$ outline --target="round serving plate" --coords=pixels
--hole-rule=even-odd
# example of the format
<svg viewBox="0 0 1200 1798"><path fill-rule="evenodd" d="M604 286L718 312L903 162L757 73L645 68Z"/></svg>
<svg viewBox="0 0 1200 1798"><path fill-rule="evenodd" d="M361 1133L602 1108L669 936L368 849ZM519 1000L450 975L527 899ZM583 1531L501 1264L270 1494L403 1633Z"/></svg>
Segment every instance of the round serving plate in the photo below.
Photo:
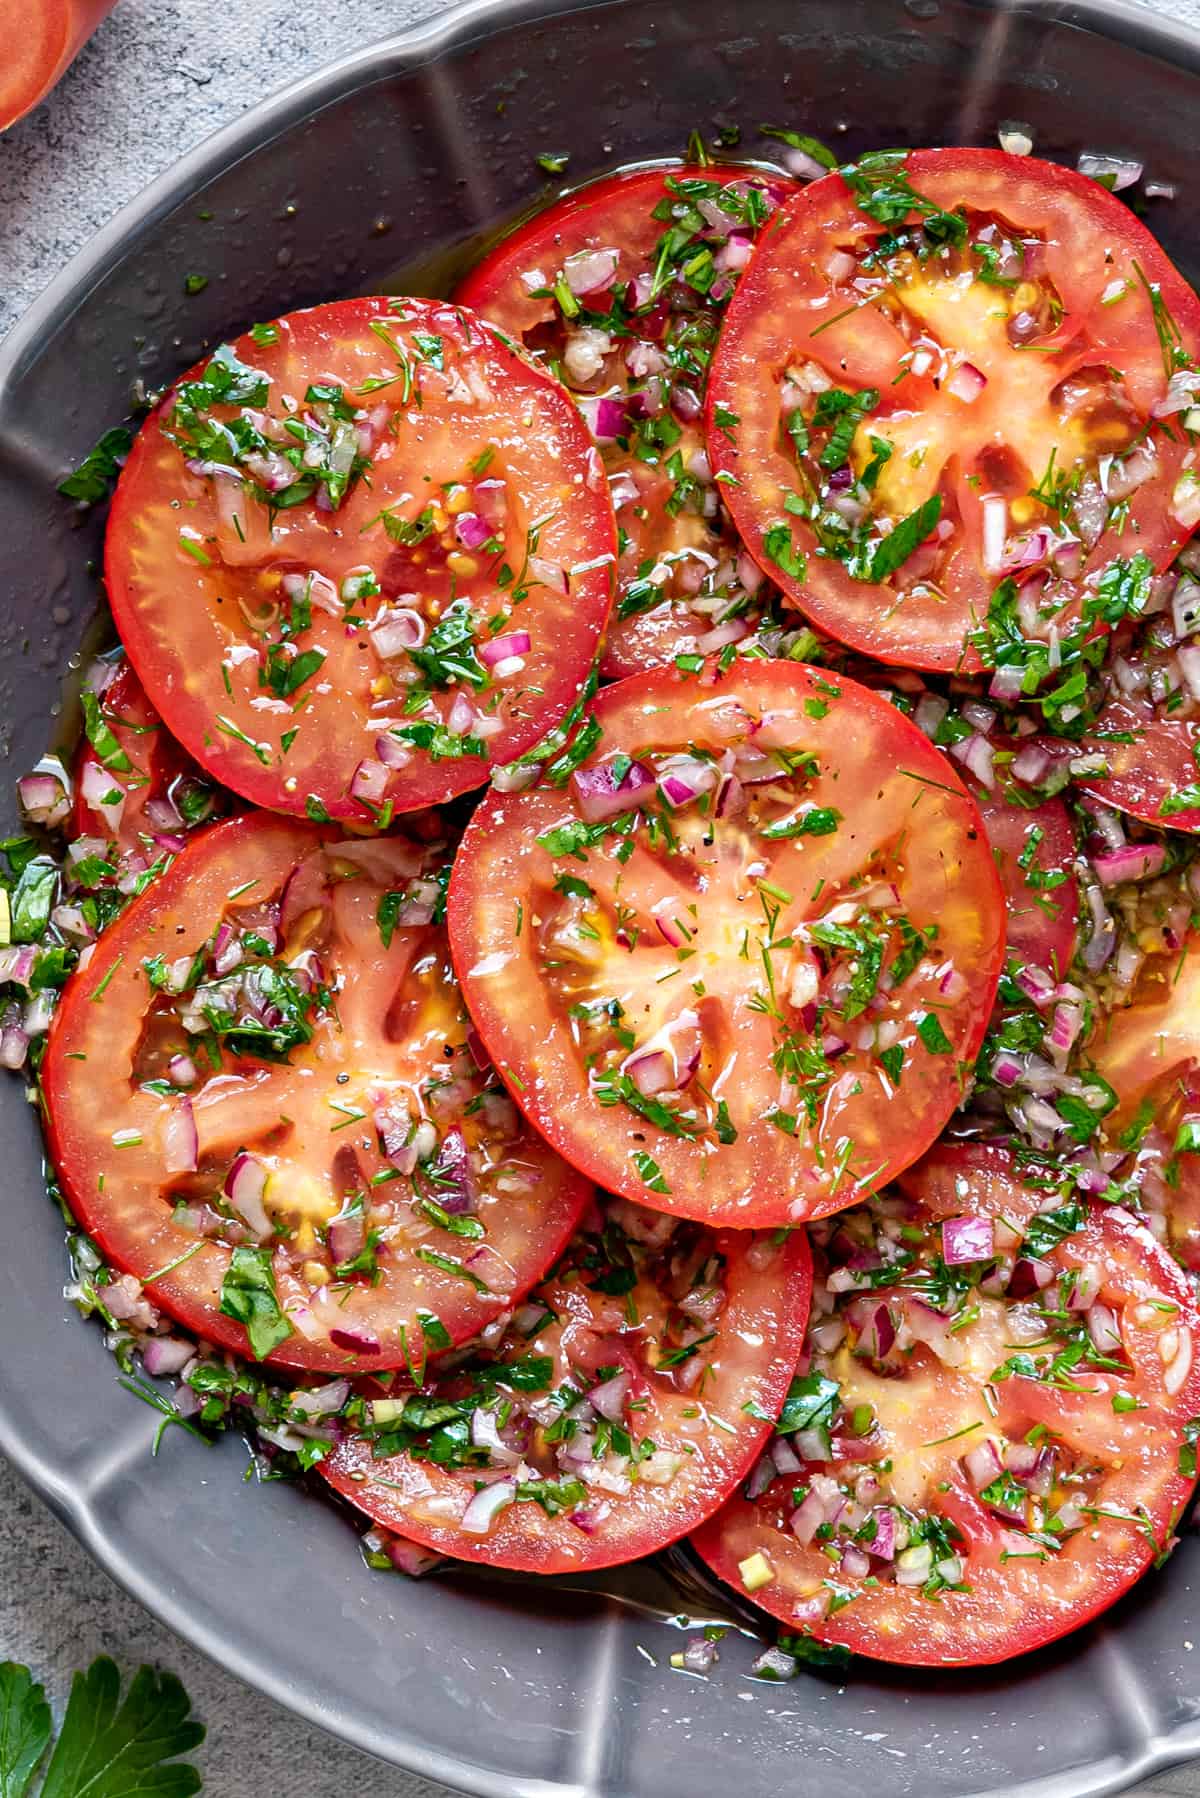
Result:
<svg viewBox="0 0 1200 1798"><path fill-rule="evenodd" d="M101 518L77 519L54 488L103 430L222 335L328 296L393 287L404 264L450 272L458 249L545 194L536 155L569 150L572 181L622 162L680 153L690 130L740 125L750 155L762 122L814 131L846 153L896 144L992 142L1003 119L1032 126L1039 152L1072 161L1084 147L1144 159L1151 179L1179 185L1176 200L1150 202L1150 221L1187 273L1200 274L1200 184L1195 181L1195 119L1200 113L1200 45L1131 6L943 0L596 0L474 0L433 24L356 53L268 101L190 155L121 214L63 273L0 350L0 745L14 775L43 752L63 673L93 615ZM670 1671L674 1611L712 1617L729 1601L641 1569L572 1589L453 1574L415 1583L367 1572L346 1521L332 1505L286 1483L246 1484L237 1440L209 1449L176 1430L150 1459L158 1419L121 1390L98 1335L63 1300L62 1222L44 1194L36 1117L15 1080L0 1087L0 1446L109 1572L164 1621L243 1679L341 1736L400 1765L490 1798L683 1798L719 1793L942 1798L1086 1798L1200 1752L1200 1687L1193 1673L1192 1587L1200 1571L1196 1537L1099 1626L1003 1669L939 1675L858 1666L843 1685L814 1675L777 1687L750 1678L755 1641L733 1632L708 1681ZM203 294L184 298L185 272L209 275ZM16 825L7 779L0 828Z"/></svg>

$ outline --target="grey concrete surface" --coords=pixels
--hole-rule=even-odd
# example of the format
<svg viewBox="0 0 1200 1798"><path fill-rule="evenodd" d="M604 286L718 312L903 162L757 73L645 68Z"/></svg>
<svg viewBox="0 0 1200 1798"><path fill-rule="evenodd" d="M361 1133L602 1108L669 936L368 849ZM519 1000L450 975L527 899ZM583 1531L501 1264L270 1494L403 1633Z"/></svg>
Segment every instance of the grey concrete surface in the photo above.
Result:
<svg viewBox="0 0 1200 1798"><path fill-rule="evenodd" d="M65 262L114 212L172 160L285 81L311 71L350 44L362 44L439 10L438 0L339 0L326 7L297 7L294 0L241 0L235 8L214 0L123 0L48 101L0 141L0 336ZM0 1656L31 1663L60 1706L73 1669L106 1651L129 1670L144 1659L173 1668L184 1681L210 1733L199 1757L212 1798L248 1798L263 1791L293 1798L448 1798L444 1789L396 1772L302 1724L196 1654L116 1588L7 1466L0 1462ZM1166 1775L1139 1789L1138 1798L1200 1798L1199 1766ZM1163 0L1159 10L1200 26L1200 0ZM0 21L19 12L19 0L0 0Z"/></svg>

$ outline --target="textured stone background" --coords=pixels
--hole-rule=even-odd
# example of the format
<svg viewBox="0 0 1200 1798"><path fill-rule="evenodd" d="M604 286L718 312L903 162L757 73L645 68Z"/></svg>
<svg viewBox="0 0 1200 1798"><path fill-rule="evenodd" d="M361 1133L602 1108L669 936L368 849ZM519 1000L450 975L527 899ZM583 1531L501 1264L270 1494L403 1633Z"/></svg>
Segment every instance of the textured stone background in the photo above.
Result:
<svg viewBox="0 0 1200 1798"><path fill-rule="evenodd" d="M0 336L86 239L172 160L280 84L313 70L348 46L364 43L439 11L438 0L339 0L325 7L299 7L289 0L123 0L47 102L0 141ZM212 1798L247 1798L260 1793L316 1798L448 1798L444 1789L399 1773L305 1726L198 1656L117 1589L0 1461L0 1657L26 1660L46 1681L56 1702L62 1702L72 1669L105 1651L129 1669L144 1659L170 1666L182 1677L210 1733L200 1757ZM1199 1768L1162 1776L1138 1794L1200 1794ZM1163 0L1160 10L1200 25L1200 0ZM19 14L21 0L0 0L0 25Z"/></svg>

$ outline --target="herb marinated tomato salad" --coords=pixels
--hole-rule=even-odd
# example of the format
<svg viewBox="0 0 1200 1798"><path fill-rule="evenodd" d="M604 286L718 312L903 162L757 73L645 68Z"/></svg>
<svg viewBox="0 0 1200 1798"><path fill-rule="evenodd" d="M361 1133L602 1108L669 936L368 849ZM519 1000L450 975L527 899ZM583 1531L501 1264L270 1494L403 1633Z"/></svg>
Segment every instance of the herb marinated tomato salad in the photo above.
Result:
<svg viewBox="0 0 1200 1798"><path fill-rule="evenodd" d="M84 668L78 747L50 751L17 785L24 827L0 844L0 1057L41 1108L80 1312L100 1319L126 1389L194 1439L241 1430L259 1477L298 1477L347 1501L371 1567L414 1577L460 1561L544 1577L637 1562L671 1545L775 1637L753 1667L769 1679L853 1655L942 1668L995 1662L1049 1644L1098 1615L1173 1549L1194 1493L1200 1430L1200 592L1200 303L1125 199L1142 170L1104 157L1056 167L1014 126L997 149L881 150L850 160L787 128L566 188L488 251L452 294L340 299L250 326L171 378L134 434L114 425L60 491L81 508L107 502L108 646ZM686 1673L711 1672L723 1628L708 1627L671 1658Z"/></svg>

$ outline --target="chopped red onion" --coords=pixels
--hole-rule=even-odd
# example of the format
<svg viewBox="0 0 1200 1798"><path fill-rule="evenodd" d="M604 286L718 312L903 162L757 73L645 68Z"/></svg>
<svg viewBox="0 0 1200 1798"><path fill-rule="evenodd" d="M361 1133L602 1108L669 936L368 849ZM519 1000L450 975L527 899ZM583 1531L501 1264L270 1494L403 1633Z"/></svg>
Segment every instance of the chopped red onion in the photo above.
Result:
<svg viewBox="0 0 1200 1798"><path fill-rule="evenodd" d="M1078 154L1077 165L1079 172L1110 187L1112 191L1118 192L1137 183L1143 175L1143 164L1138 160L1085 151Z"/></svg>
<svg viewBox="0 0 1200 1798"><path fill-rule="evenodd" d="M995 1252L993 1219L965 1216L944 1220L942 1224L943 1259L947 1265L960 1265L990 1259Z"/></svg>
<svg viewBox="0 0 1200 1798"><path fill-rule="evenodd" d="M376 654L383 660L390 660L411 649L420 647L426 639L426 625L421 613L410 607L394 605L381 608L368 628L368 634Z"/></svg>
<svg viewBox="0 0 1200 1798"><path fill-rule="evenodd" d="M528 631L520 630L506 633L480 645L478 658L487 666L493 668L498 664L512 658L519 658L528 653L531 647L531 638Z"/></svg>
<svg viewBox="0 0 1200 1798"><path fill-rule="evenodd" d="M572 776L572 785L575 799L583 819L588 822L599 822L639 808L654 796L657 785L653 770L634 760L618 779L611 762L577 769Z"/></svg>
<svg viewBox="0 0 1200 1798"><path fill-rule="evenodd" d="M1093 858L1092 866L1102 885L1110 887L1129 881L1143 880L1158 874L1163 866L1166 854L1165 846L1160 842L1127 844L1119 850Z"/></svg>
<svg viewBox="0 0 1200 1798"><path fill-rule="evenodd" d="M459 1215L474 1211L478 1196L466 1138L460 1126L454 1125L443 1135L433 1172L439 1202L449 1215Z"/></svg>
<svg viewBox="0 0 1200 1798"><path fill-rule="evenodd" d="M627 1369L591 1389L586 1396L593 1409L610 1422L620 1424L624 1415L625 1405L629 1390L631 1376Z"/></svg>
<svg viewBox="0 0 1200 1798"><path fill-rule="evenodd" d="M567 285L572 293L580 296L595 293L610 285L615 276L620 253L614 248L577 251L564 258L562 273Z"/></svg>
<svg viewBox="0 0 1200 1798"><path fill-rule="evenodd" d="M373 808L379 808L384 802L390 777L390 769L379 761L367 759L359 762L352 776L349 789L351 797Z"/></svg>
<svg viewBox="0 0 1200 1798"><path fill-rule="evenodd" d="M20 778L17 783L18 798L23 812L30 821L52 828L66 820L71 808L71 793L68 778L64 772L39 769ZM113 784L106 776L108 787Z"/></svg>
<svg viewBox="0 0 1200 1798"><path fill-rule="evenodd" d="M164 1166L168 1174L195 1172L198 1164L198 1136L191 1099L185 1096L179 1099L166 1123L163 1136Z"/></svg>
<svg viewBox="0 0 1200 1798"><path fill-rule="evenodd" d="M343 1327L337 1327L330 1330L328 1339L336 1346L350 1353L363 1354L376 1354L380 1352L381 1345L377 1336L372 1332L362 1329L350 1329Z"/></svg>
<svg viewBox="0 0 1200 1798"><path fill-rule="evenodd" d="M1086 1314L1088 1332L1098 1353L1108 1356L1120 1353L1124 1347L1116 1313L1107 1305L1097 1302L1090 1306Z"/></svg>
<svg viewBox="0 0 1200 1798"><path fill-rule="evenodd" d="M810 1490L802 1502L791 1514L789 1521L789 1527L802 1546L808 1546L813 1540L818 1529L827 1521L823 1502L814 1490Z"/></svg>
<svg viewBox="0 0 1200 1798"><path fill-rule="evenodd" d="M625 435L628 427L628 409L625 399L608 396L581 396L576 403L594 439L601 444L610 443Z"/></svg>
<svg viewBox="0 0 1200 1798"><path fill-rule="evenodd" d="M361 1254L366 1244L366 1223L364 1213L360 1210L353 1214L336 1216L328 1223L327 1242L331 1259L336 1265L351 1261Z"/></svg>
<svg viewBox="0 0 1200 1798"><path fill-rule="evenodd" d="M484 1486L474 1495L460 1519L460 1528L468 1533L486 1535L495 1517L516 1500L517 1484L513 1479L505 1478Z"/></svg>
<svg viewBox="0 0 1200 1798"><path fill-rule="evenodd" d="M273 1235L273 1226L263 1203L268 1171L266 1165L248 1152L242 1151L236 1155L225 1180L224 1190L231 1206L261 1241Z"/></svg>
<svg viewBox="0 0 1200 1798"><path fill-rule="evenodd" d="M985 736L976 733L969 737L951 745L950 754L961 762L989 791L996 785L993 762L994 754L993 747Z"/></svg>
<svg viewBox="0 0 1200 1798"><path fill-rule="evenodd" d="M486 520L476 512L467 512L459 515L455 522L455 534L458 541L465 549L473 551L481 548L492 537L492 529Z"/></svg>
<svg viewBox="0 0 1200 1798"><path fill-rule="evenodd" d="M1056 1275L1052 1264L1035 1257L1023 1256L1017 1260L1008 1284L1008 1296L1013 1299L1020 1299L1032 1296L1050 1284Z"/></svg>
<svg viewBox="0 0 1200 1798"><path fill-rule="evenodd" d="M147 1373L152 1377L163 1377L177 1374L197 1355L194 1343L170 1336L145 1338L141 1346L143 1364Z"/></svg>
<svg viewBox="0 0 1200 1798"><path fill-rule="evenodd" d="M983 391L987 384L987 377L970 362L964 362L958 365L945 383L946 390L962 401L969 404L975 401Z"/></svg>
<svg viewBox="0 0 1200 1798"><path fill-rule="evenodd" d="M1036 786L1044 779L1051 765L1051 757L1048 751L1038 745L1030 744L1020 750L1011 763L1010 768L1014 778L1023 783ZM995 682L991 690L994 694Z"/></svg>

